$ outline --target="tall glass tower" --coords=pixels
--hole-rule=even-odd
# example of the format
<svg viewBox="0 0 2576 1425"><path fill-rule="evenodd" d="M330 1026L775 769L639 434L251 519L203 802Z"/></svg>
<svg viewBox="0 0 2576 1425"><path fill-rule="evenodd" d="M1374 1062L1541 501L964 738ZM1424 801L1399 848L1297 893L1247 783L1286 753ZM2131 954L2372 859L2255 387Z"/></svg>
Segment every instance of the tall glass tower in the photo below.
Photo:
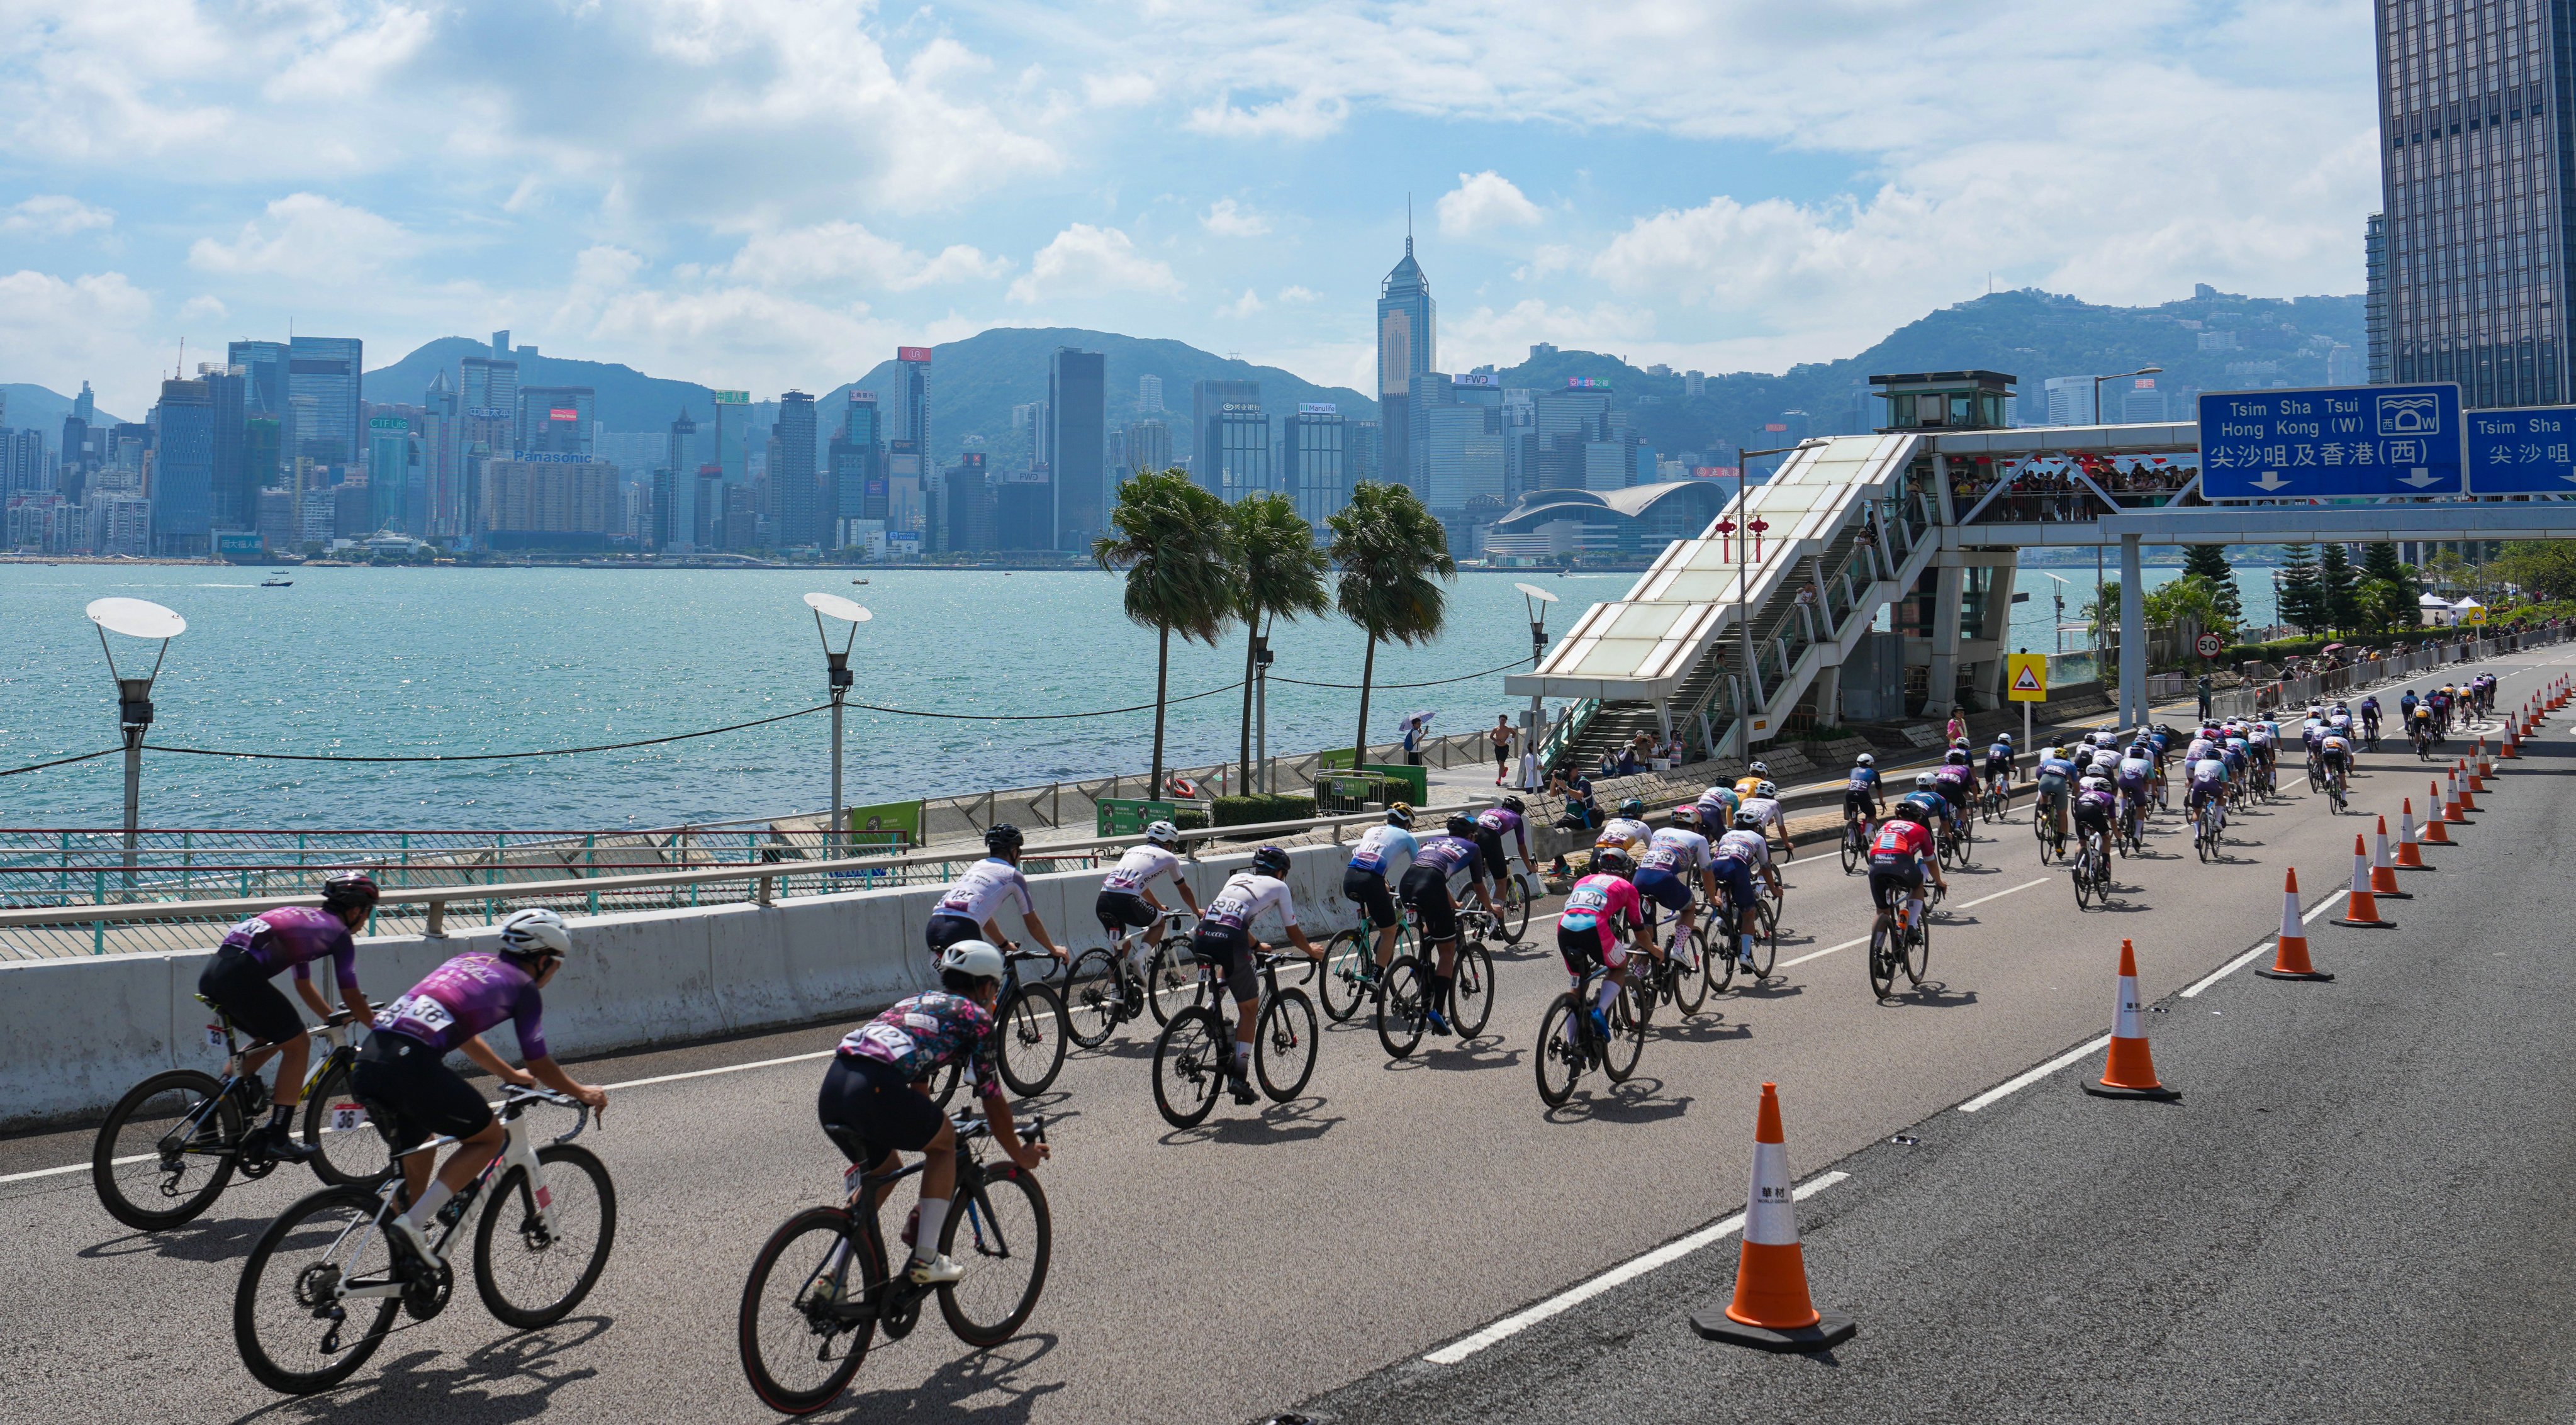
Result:
<svg viewBox="0 0 2576 1425"><path fill-rule="evenodd" d="M1408 231L1403 258L1383 280L1377 308L1378 388L1381 410L1381 469L1385 478L1409 482L1415 463L1410 415L1413 381L1436 369L1436 306L1429 293L1427 280L1415 260L1412 237Z"/></svg>

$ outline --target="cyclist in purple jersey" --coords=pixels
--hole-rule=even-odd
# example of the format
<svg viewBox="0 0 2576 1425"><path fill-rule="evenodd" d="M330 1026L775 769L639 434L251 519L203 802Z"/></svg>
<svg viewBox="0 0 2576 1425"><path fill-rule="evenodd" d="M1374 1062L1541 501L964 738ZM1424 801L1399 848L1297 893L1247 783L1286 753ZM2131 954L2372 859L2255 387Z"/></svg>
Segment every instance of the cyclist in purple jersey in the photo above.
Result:
<svg viewBox="0 0 2576 1425"><path fill-rule="evenodd" d="M326 880L322 907L282 907L263 912L233 926L201 973L197 992L262 1046L243 1056L243 1072L254 1073L272 1054L279 1059L270 1122L256 1131L272 1157L298 1162L308 1161L313 1151L290 1135L290 1122L301 1097L312 1043L301 1018L273 981L278 972L291 969L297 993L317 1015L327 1020L332 1010L312 982L311 963L329 957L340 995L353 1023L366 1023L373 1015L357 983L353 934L371 915L380 893L374 882L359 872L342 872Z"/></svg>
<svg viewBox="0 0 2576 1425"><path fill-rule="evenodd" d="M1498 888L1509 875L1509 851L1505 843L1509 840L1525 866L1531 864L1522 799L1508 794L1497 805L1478 814L1475 819L1477 830L1475 838L1484 855L1489 876Z"/></svg>
<svg viewBox="0 0 2576 1425"><path fill-rule="evenodd" d="M891 1174L899 1168L899 1151L917 1151L926 1155L907 1271L917 1285L959 1281L964 1269L936 1249L955 1188L955 1130L927 1089L929 1077L951 1064L960 1066L971 1082L995 1141L1018 1166L1027 1170L1049 1155L1047 1145L1020 1143L993 1057L994 1006L1007 968L1002 952L984 941L963 941L949 947L939 960L943 990L908 997L843 1038L817 1096L820 1125L857 1171ZM890 1182L878 1189L877 1207L891 1190Z"/></svg>
<svg viewBox="0 0 2576 1425"><path fill-rule="evenodd" d="M554 977L570 947L568 928L555 912L532 909L515 912L500 924L498 949L454 956L377 1015L352 1077L352 1092L398 1156L411 1202L394 1233L423 1264L437 1263L426 1234L440 1207L486 1167L504 1146L505 1133L481 1094L441 1061L453 1049L509 1084L526 1087L541 1083L604 1112L606 1093L572 1079L551 1058L542 1033L540 989ZM505 1020L513 1024L527 1070L513 1069L479 1037ZM454 1137L459 1145L432 1181L430 1152L408 1152L434 1134Z"/></svg>

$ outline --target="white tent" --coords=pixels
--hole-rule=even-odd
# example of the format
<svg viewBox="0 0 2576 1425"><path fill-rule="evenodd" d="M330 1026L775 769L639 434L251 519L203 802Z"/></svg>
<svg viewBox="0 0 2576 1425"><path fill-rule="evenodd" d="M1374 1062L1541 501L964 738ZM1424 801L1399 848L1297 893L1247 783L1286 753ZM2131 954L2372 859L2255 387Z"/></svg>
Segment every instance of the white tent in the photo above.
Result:
<svg viewBox="0 0 2576 1425"><path fill-rule="evenodd" d="M2451 626L2454 621L2454 605L2429 592L2418 596L2419 624L2429 626L2444 627Z"/></svg>

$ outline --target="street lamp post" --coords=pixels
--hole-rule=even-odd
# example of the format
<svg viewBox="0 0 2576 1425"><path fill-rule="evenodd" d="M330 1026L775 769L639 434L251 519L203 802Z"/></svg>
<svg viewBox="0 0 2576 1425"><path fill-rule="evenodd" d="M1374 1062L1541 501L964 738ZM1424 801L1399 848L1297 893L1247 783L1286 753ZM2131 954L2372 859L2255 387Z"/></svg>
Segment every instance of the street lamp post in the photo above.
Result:
<svg viewBox="0 0 2576 1425"><path fill-rule="evenodd" d="M1515 589L1524 595L1525 609L1530 625L1533 648L1533 671L1543 662L1547 644L1545 628L1547 606L1559 601L1558 596L1547 590L1528 583L1515 583ZM1524 735L1525 751L1533 753L1537 750L1539 733L1544 715L1542 694L1533 693L1526 718Z"/></svg>
<svg viewBox="0 0 2576 1425"><path fill-rule="evenodd" d="M1257 636L1255 659L1256 745L1255 752L1256 786L1246 788L1268 794L1276 791L1266 750L1266 690L1268 673L1273 661L1273 651L1269 648L1266 629Z"/></svg>
<svg viewBox="0 0 2576 1425"><path fill-rule="evenodd" d="M808 593L803 602L813 611L819 638L827 659L827 686L831 709L831 754L830 761L831 807L827 844L828 854L837 860L844 848L843 763L843 719L845 698L855 679L847 663L858 625L873 619L869 609L840 596L824 593ZM848 624L843 645L837 651L831 646L824 621L827 617Z"/></svg>
<svg viewBox="0 0 2576 1425"><path fill-rule="evenodd" d="M124 791L123 860L125 885L131 887L137 865L142 742L155 717L150 694L170 640L186 630L185 619L166 607L140 599L116 597L96 600L86 606L84 613L96 627L119 695L119 725L124 748ZM108 632L160 642L151 670L142 677L127 677L119 671L106 636Z"/></svg>
<svg viewBox="0 0 2576 1425"><path fill-rule="evenodd" d="M2094 419L2096 424L2109 424L2103 415L2100 398L2100 387L2105 381L2160 374L2163 368L2156 365L2150 365L2131 372L2092 377L2095 408Z"/></svg>

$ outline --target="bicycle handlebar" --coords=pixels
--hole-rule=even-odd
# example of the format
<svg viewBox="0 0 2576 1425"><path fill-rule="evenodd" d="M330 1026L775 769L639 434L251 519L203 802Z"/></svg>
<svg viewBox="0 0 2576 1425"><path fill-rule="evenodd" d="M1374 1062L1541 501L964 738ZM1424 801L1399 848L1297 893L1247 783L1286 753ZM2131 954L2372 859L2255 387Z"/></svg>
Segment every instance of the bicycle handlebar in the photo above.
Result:
<svg viewBox="0 0 2576 1425"><path fill-rule="evenodd" d="M506 1119L515 1118L528 1106L539 1103L577 1109L577 1119L572 1129L554 1139L555 1144L566 1143L577 1137L592 1124L592 1114L589 1106L567 1094L550 1088L507 1085L503 1093L502 1116Z"/></svg>

